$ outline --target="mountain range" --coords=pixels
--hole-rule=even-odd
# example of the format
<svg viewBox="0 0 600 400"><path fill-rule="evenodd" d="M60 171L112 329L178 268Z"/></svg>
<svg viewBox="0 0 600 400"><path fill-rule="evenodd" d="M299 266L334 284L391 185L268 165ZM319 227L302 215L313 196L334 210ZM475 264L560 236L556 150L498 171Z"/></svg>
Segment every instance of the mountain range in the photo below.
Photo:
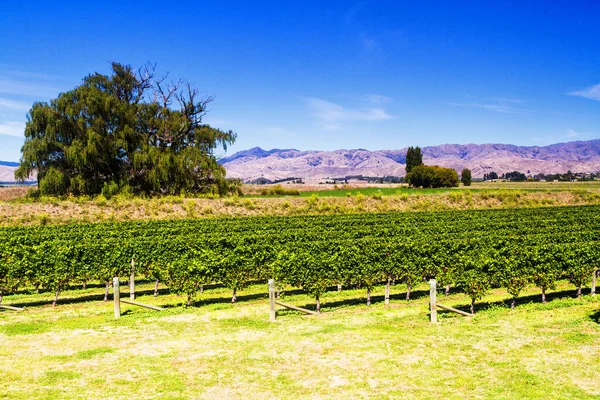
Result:
<svg viewBox="0 0 600 400"><path fill-rule="evenodd" d="M262 178L273 180L295 177L313 180L328 178L360 175L367 176L405 176L406 149L369 151L364 149L325 151L302 151L294 149L280 149L266 150L257 147L239 152L218 161L227 169L227 176L231 178L239 178L246 182ZM499 174L516 170L531 175L542 173L547 174L571 172L600 172L600 139L585 141L576 141L545 146L521 146L506 144L446 144L421 148L423 156L423 162L428 165L437 165L452 168L460 172L464 168L469 168L474 178L481 178L486 173L494 171Z"/></svg>
<svg viewBox="0 0 600 400"><path fill-rule="evenodd" d="M18 166L20 164L16 162L10 162L0 161L0 182L14 182L15 180L14 176L14 172Z"/></svg>
<svg viewBox="0 0 600 400"><path fill-rule="evenodd" d="M226 168L228 177L241 179L246 182L262 178L273 180L295 177L311 180L361 175L366 176L405 176L406 149L369 151L364 149L325 151L302 151L294 149L278 149L266 150L257 147L247 150L241 151L218 161ZM600 138L595 140L560 143L544 146L519 146L507 144L449 144L422 147L423 162L428 165L438 165L455 169L460 172L464 168L469 168L474 178L482 178L483 174L493 171L499 174L516 170L531 175L542 173L547 174L571 172L600 172ZM14 182L14 171L19 163L0 161L0 182Z"/></svg>

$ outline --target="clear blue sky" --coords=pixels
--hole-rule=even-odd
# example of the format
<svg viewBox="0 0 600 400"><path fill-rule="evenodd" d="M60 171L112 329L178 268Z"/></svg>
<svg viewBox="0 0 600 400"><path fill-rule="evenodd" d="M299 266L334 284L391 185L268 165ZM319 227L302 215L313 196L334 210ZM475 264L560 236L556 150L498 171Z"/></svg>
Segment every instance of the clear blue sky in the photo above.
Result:
<svg viewBox="0 0 600 400"><path fill-rule="evenodd" d="M527 145L542 145L564 141L600 138L600 1L451 1L369 1L349 2L321 1L283 2L237 1L187 2L84 2L2 2L0 12L0 160L18 161L26 114L34 100L47 100L79 84L84 76L92 72L108 73L111 60L138 66L149 60L158 64L158 71L192 81L202 92L216 96L206 121L217 127L238 132L238 141L230 152L257 146L265 148L331 149L346 148L393 149L413 145L425 146L446 143L509 143Z"/></svg>

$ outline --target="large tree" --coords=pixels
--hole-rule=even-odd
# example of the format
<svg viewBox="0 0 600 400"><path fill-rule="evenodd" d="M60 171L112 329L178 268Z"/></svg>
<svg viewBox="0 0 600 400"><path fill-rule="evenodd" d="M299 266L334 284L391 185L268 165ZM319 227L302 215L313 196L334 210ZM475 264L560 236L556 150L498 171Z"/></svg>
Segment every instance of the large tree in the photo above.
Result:
<svg viewBox="0 0 600 400"><path fill-rule="evenodd" d="M156 78L152 64L136 70L127 65L112 63L112 72L110 76L97 73L87 76L80 85L50 101L34 103L28 114L21 163L15 174L18 179L23 179L36 171L41 194L97 194L108 188L131 191L136 193L159 194L188 192L195 193L202 192L225 193L232 187L225 179L225 169L217 163L216 152L235 142L235 132L218 130L202 122L212 97L200 97L198 90L186 81L166 82L166 76Z"/></svg>
<svg viewBox="0 0 600 400"><path fill-rule="evenodd" d="M429 188L452 187L457 187L459 181L457 172L454 169L437 166L420 165L413 168L411 172L406 175L406 181L412 186L418 188L418 187Z"/></svg>
<svg viewBox="0 0 600 400"><path fill-rule="evenodd" d="M421 149L417 146L418 147L408 147L406 155L406 172L407 174L411 172L413 168L419 166L423 165Z"/></svg>

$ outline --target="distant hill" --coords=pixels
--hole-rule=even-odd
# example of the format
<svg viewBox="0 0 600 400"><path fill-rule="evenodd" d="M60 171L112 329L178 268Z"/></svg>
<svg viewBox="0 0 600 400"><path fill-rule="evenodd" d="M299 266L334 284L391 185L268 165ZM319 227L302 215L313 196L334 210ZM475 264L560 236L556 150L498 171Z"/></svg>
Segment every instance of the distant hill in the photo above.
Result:
<svg viewBox="0 0 600 400"><path fill-rule="evenodd" d="M16 182L14 175L14 172L20 164L17 162L10 162L0 161L0 182L5 183L12 183ZM35 175L28 180L25 182L31 182L35 181Z"/></svg>
<svg viewBox="0 0 600 400"><path fill-rule="evenodd" d="M301 177L307 179L322 179L328 177L341 177L354 175L375 176L391 175L398 176L405 176L405 159L406 149L370 151L362 149L327 151L301 151L294 149L280 149L266 150L256 147L221 159L220 163L226 168L228 177L238 178L249 181L262 177L271 180L293 177ZM541 146L520 146L505 144L449 144L422 147L424 164L437 165L453 168L460 172L464 168L469 168L476 178L493 171L499 174L516 170L533 175L540 173L563 173L569 170L576 172L593 172L600 171L600 140L578 141Z"/></svg>

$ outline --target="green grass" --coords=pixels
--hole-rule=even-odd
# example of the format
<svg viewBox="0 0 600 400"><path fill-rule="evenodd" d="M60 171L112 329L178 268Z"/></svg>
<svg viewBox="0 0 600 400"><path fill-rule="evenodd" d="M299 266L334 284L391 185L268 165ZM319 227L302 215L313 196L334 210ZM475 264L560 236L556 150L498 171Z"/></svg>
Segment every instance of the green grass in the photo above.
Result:
<svg viewBox="0 0 600 400"><path fill-rule="evenodd" d="M508 307L506 292L494 289L478 305L475 318L465 318L452 313L440 312L437 326L428 322L428 289L425 283L416 288L411 302L404 301L405 285L392 286L392 300L389 309L383 305L383 287L376 287L371 308L365 305L365 290L329 291L322 297L323 313L319 316L305 316L291 310L281 310L275 323L269 323L266 285L254 285L239 293L240 303L230 304L230 291L222 287L211 288L195 300L195 307L181 307L184 299L163 291L158 298L151 297L152 283L138 285L138 301L167 307L167 311L157 312L122 304L124 315L118 320L113 319L111 302L77 300L97 293L100 300L102 288L65 291L61 302L54 310L50 305L52 293L6 296L4 303L26 306L23 312L0 311L0 398L22 399L43 398L359 398L479 399L565 399L600 398L600 296L573 299L574 288L562 281L547 304L539 303L539 290L530 287L513 312ZM314 308L314 299L301 292L287 287L282 300L296 305ZM452 306L467 307L470 300L454 290L448 298L439 293L439 301Z"/></svg>
<svg viewBox="0 0 600 400"><path fill-rule="evenodd" d="M446 188L442 189L420 189L418 190L406 187L391 188L365 187L367 188L353 189L337 189L317 191L300 192L300 197L310 197L315 194L321 197L340 197L355 196L359 194L366 196L380 195L384 196L405 194L409 195L420 194L440 194L447 193L455 189L450 189Z"/></svg>
<svg viewBox="0 0 600 400"><path fill-rule="evenodd" d="M310 197L316 194L318 197L340 197L355 196L359 194L366 196L381 195L379 196L402 195L437 195L450 193L459 190L465 190L470 192L477 193L484 191L492 193L507 190L509 191L514 190L525 192L537 192L542 191L555 192L579 190L587 190L600 191L600 181L584 182L498 182L473 182L471 186L467 187L461 186L457 188L419 189L409 188L408 186L386 187L377 187L377 185L362 188L344 189L344 185L336 185L337 189L332 185L325 185L323 186L331 189L312 191L300 191L300 197ZM246 195L246 197L286 197L279 195Z"/></svg>

